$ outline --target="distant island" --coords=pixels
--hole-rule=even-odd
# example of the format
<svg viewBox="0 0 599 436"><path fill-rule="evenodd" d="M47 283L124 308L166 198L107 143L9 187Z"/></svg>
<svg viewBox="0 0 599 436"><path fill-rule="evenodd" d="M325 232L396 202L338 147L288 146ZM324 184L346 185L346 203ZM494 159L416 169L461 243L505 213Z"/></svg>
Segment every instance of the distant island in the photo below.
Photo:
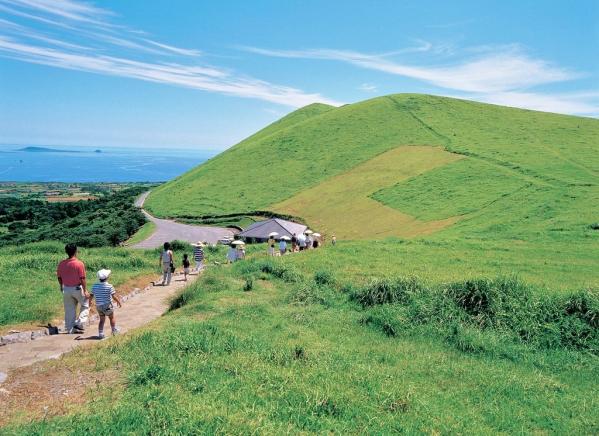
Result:
<svg viewBox="0 0 599 436"><path fill-rule="evenodd" d="M57 149L45 147L35 146L28 146L17 150L17 151L28 152L40 152L61 153L79 153L79 151L74 151Z"/></svg>

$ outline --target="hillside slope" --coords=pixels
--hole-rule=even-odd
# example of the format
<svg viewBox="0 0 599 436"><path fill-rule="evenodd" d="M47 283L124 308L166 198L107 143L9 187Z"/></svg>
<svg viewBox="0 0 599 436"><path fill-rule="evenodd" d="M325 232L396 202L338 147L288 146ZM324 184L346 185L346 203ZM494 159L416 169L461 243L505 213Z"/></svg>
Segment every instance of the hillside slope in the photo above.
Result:
<svg viewBox="0 0 599 436"><path fill-rule="evenodd" d="M448 98L423 95L401 94L378 98L337 108L320 105L300 109L183 176L162 186L151 195L147 204L150 211L163 216L194 216L245 213L258 210L270 210L297 216L325 231L345 238L386 236L413 236L429 232L406 232L398 221L397 230L364 229L364 222L380 220L376 212L391 208L408 217L410 222L449 221L456 224L443 231L453 234L514 239L546 237L549 232L560 240L564 233L584 238L597 236L588 229L599 217L599 159L597 152L599 141L599 120L524 110ZM359 210L354 197L356 184L362 176L356 168L381 155L403 146L436 146L463 159L450 159L445 164L414 172L409 166L418 163L393 159L385 160L377 166L382 178L365 178L359 192L386 208ZM324 195L336 182L338 186L333 199ZM357 224L347 228L348 220ZM421 158L426 161L429 157L425 152Z"/></svg>

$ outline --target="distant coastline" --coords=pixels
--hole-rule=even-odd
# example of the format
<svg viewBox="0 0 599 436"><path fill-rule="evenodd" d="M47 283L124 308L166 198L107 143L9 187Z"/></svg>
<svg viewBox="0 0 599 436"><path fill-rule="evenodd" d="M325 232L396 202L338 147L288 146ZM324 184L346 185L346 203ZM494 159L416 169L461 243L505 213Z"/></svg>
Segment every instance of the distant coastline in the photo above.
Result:
<svg viewBox="0 0 599 436"><path fill-rule="evenodd" d="M34 146L28 146L16 150L16 151L27 152L38 152L59 153L80 153L80 151L74 151L58 149L46 147ZM96 152L100 152L97 149Z"/></svg>

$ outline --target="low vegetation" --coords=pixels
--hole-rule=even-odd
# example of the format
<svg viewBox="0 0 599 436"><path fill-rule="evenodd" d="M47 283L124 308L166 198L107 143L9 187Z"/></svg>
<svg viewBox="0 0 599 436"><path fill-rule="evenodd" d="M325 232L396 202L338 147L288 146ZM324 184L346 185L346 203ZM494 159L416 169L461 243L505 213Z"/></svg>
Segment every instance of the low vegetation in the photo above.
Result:
<svg viewBox="0 0 599 436"><path fill-rule="evenodd" d="M13 198L0 198L0 224L7 226L8 232L0 235L0 245L21 244L40 241L57 240L64 242L73 242L80 246L87 247L115 246L125 241L147 221L139 209L134 206L135 198L145 191L146 187L140 186L119 191L99 199L65 203L61 202L55 203L42 201Z"/></svg>
<svg viewBox="0 0 599 436"><path fill-rule="evenodd" d="M547 295L518 280L504 278L457 281L440 287L418 277L385 279L358 284L343 280L334 269L301 269L286 259L265 259L254 253L249 260L229 266L214 266L175 300L170 313L149 328L88 351L96 362L96 372L119 365L122 375L110 390L95 391L93 402L103 407L83 407L76 413L35 422L16 422L4 430L18 434L79 431L102 433L247 433L331 432L346 433L537 433L592 434L599 430L596 412L599 374L596 324L599 298L592 292ZM314 251L288 258L311 257Z"/></svg>

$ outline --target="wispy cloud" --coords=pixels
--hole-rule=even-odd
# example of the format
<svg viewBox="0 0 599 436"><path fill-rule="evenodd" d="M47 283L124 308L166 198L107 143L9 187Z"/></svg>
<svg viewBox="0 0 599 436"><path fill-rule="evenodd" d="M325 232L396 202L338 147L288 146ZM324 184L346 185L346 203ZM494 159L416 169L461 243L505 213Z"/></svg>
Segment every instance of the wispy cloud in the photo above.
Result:
<svg viewBox="0 0 599 436"><path fill-rule="evenodd" d="M159 83L247 98L253 98L293 107L299 107L315 102L321 102L336 105L340 103L324 97L317 93L308 93L295 88L276 84L239 74L225 68L218 67L201 62L202 52L198 50L178 47L151 39L145 32L115 24L110 21L114 14L91 4L72 0L0 0L0 10L24 20L42 23L47 28L40 32L29 25L22 25L6 19L0 19L0 56L27 62L61 68ZM59 29L60 37L54 35Z"/></svg>
<svg viewBox="0 0 599 436"><path fill-rule="evenodd" d="M554 66L545 61L532 58L523 53L512 50L507 52L487 54L474 59L451 65L439 66L416 66L392 61L387 54L381 55L372 55L354 51L325 49L295 50L276 50L253 47L245 47L247 51L268 56L278 57L316 59L341 61L364 68L420 80L447 89L470 92L498 92L519 89L524 89L537 85L574 79L581 76L577 73Z"/></svg>
<svg viewBox="0 0 599 436"><path fill-rule="evenodd" d="M475 99L489 103L530 109L551 112L597 116L599 115L599 93L566 93L544 94L529 92L502 92L500 93L492 93L481 96L474 96Z"/></svg>
<svg viewBox="0 0 599 436"><path fill-rule="evenodd" d="M380 54L370 54L348 50L325 49L281 50L252 47L242 47L241 49L249 52L272 57L310 59L336 61L367 69L409 78L428 83L441 89L440 93L461 92L459 96L481 101L539 110L576 114L588 114L595 115L599 113L599 105L596 98L570 94L542 93L529 91L534 87L574 80L585 76L580 73L528 55L523 48L516 44L496 46L480 46L463 49L461 58L452 63L440 64L431 64L441 52L454 54L453 50L439 50L436 45L420 41L417 47ZM393 59L396 54L421 53L429 56L426 63L421 60L420 64L399 62ZM368 90L361 85L360 90Z"/></svg>

